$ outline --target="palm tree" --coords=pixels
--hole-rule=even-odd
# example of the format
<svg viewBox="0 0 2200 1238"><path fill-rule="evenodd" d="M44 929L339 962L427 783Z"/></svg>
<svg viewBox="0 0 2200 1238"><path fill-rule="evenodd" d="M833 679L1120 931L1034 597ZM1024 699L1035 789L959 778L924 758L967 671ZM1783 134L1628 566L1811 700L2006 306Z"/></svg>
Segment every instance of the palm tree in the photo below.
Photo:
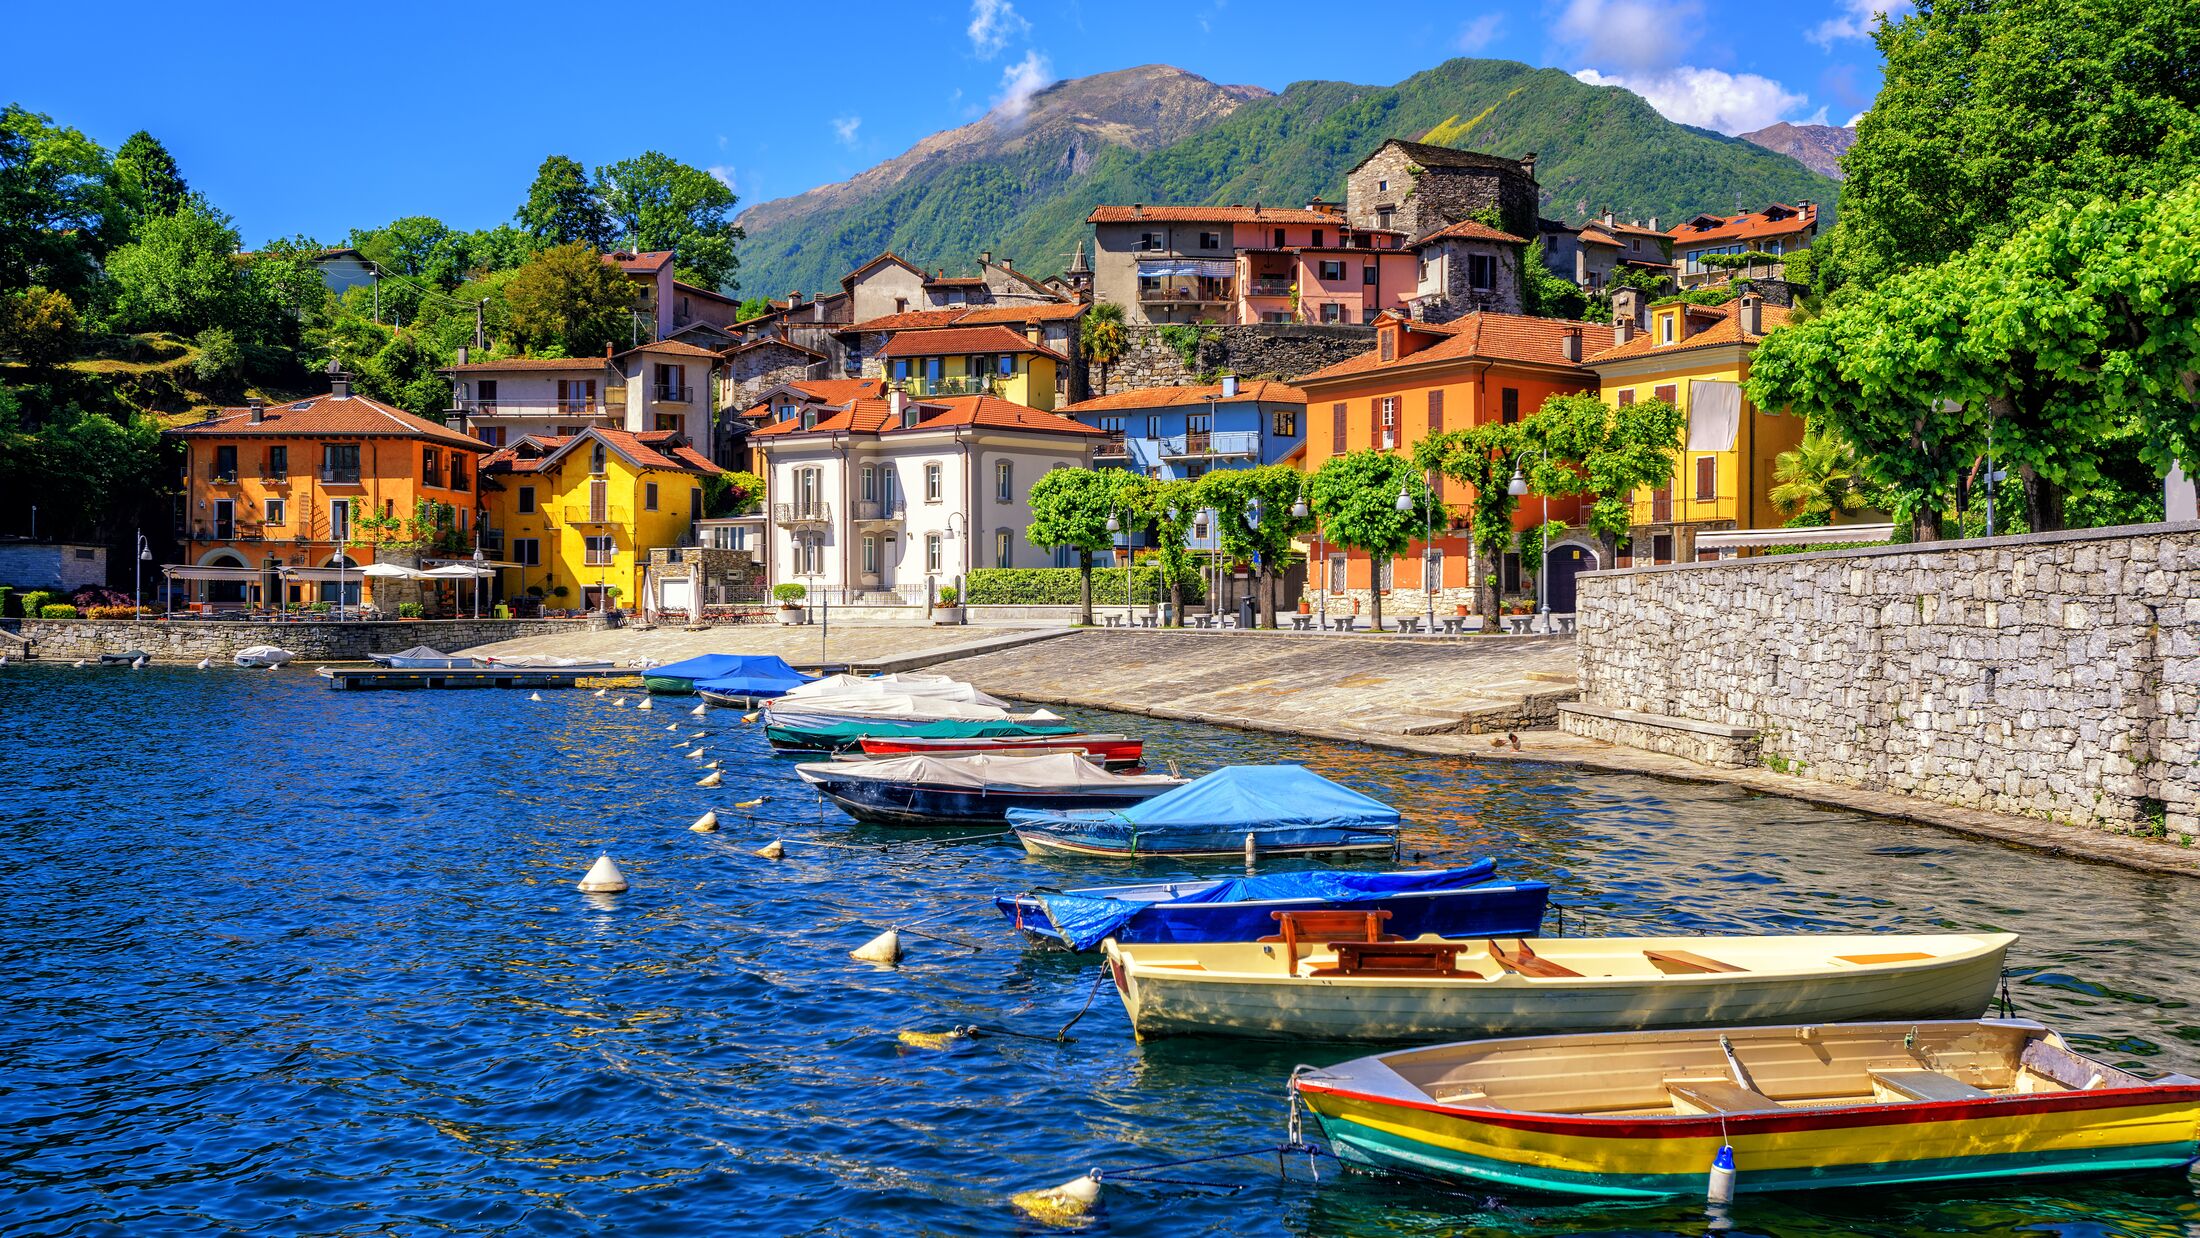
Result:
<svg viewBox="0 0 2200 1238"><path fill-rule="evenodd" d="M1112 302L1094 302L1086 312L1080 326L1080 346L1086 360L1100 367L1100 383L1095 395L1106 395L1107 368L1124 357L1129 343L1122 306Z"/></svg>
<svg viewBox="0 0 2200 1238"><path fill-rule="evenodd" d="M1858 476L1854 445L1828 431L1812 428L1795 448L1779 453L1775 460L1774 485L1768 496L1771 502L1792 520L1799 517L1818 517L1828 524L1836 517L1862 510L1869 505L1863 480Z"/></svg>

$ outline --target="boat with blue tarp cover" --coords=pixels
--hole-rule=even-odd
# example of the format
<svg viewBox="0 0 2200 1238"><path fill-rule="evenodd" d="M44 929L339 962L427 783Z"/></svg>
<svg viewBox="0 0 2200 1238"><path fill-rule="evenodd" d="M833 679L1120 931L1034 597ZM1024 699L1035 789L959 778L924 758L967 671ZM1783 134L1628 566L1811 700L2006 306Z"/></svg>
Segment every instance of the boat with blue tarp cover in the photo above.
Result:
<svg viewBox="0 0 2200 1238"><path fill-rule="evenodd" d="M1483 859L1461 868L1362 873L1327 870L1026 893L995 899L1000 912L1027 935L1077 951L1090 951L1108 937L1132 944L1183 942L1251 941L1277 932L1277 913L1334 911L1387 913L1385 930L1401 937L1538 936L1550 889L1541 881L1494 882L1495 861Z"/></svg>
<svg viewBox="0 0 2200 1238"><path fill-rule="evenodd" d="M706 654L649 669L643 684L652 693L678 695L693 692L710 692L752 700L776 697L792 689L815 681L815 677L802 673L775 655Z"/></svg>
<svg viewBox="0 0 2200 1238"><path fill-rule="evenodd" d="M797 766L797 774L851 816L866 823L904 826L1002 824L1012 809L1048 805L1125 806L1185 785L1181 778L1111 773L1077 753L1043 753L1031 755L982 754L954 757L916 755L880 760L813 762Z"/></svg>
<svg viewBox="0 0 2200 1238"><path fill-rule="evenodd" d="M1126 809L1066 811L1016 810L1007 819L1030 854L1066 854L1122 858L1217 858L1247 854L1294 855L1396 851L1400 815L1395 808L1294 765L1231 766Z"/></svg>
<svg viewBox="0 0 2200 1238"><path fill-rule="evenodd" d="M767 724L765 737L776 751L794 753L830 753L859 750L862 738L883 736L956 739L1074 735L1080 728L1059 722L1036 723L1007 720L896 722L889 719L847 720L820 726L791 726Z"/></svg>

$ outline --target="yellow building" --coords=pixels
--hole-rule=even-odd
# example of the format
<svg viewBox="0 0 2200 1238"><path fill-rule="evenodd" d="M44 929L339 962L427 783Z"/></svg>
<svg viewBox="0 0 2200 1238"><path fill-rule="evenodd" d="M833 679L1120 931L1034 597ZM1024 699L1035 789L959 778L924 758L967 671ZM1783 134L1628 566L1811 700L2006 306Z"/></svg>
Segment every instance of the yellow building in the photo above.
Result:
<svg viewBox="0 0 2200 1238"><path fill-rule="evenodd" d="M1040 329L1035 323L1024 335L1000 325L895 332L878 355L886 378L916 398L929 398L976 394L993 396L1034 409L1051 410L1055 405L1058 369L1067 365L1067 357L1037 340Z"/></svg>
<svg viewBox="0 0 2200 1238"><path fill-rule="evenodd" d="M1588 356L1584 363L1598 374L1601 397L1609 404L1624 406L1640 399L1661 398L1675 405L1687 417L1674 478L1661 489L1637 491L1633 498L1633 563L1640 564L1695 560L1695 537L1700 532L1778 527L1786 517L1770 503L1775 457L1799 443L1805 431L1804 418L1754 407L1742 392L1752 354L1767 332L1787 323L1788 311L1751 294L1717 307L1674 303L1651 305L1647 329L1639 329L1622 313L1612 347Z"/></svg>
<svg viewBox="0 0 2200 1238"><path fill-rule="evenodd" d="M603 609L608 589L617 589L610 606L637 606L642 596L644 570L650 549L695 544L695 523L703 516L705 479L720 471L680 434L591 428L570 437L529 436L491 455L481 468L485 506L509 564L501 590L506 596L538 595L550 609Z"/></svg>

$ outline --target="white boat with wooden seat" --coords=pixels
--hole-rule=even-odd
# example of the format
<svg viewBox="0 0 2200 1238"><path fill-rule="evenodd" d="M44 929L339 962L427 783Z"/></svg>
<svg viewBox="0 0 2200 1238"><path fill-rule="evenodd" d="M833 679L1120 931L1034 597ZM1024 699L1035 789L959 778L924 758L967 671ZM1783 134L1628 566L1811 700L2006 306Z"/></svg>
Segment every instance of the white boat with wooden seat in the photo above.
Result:
<svg viewBox="0 0 2200 1238"><path fill-rule="evenodd" d="M1996 989L2012 934L1834 935L1463 940L1383 938L1372 921L1346 924L1329 913L1283 913L1280 936L1252 943L1102 944L1120 995L1139 1038L1187 1034L1391 1041L1557 1032L1888 1019L1975 1018L1984 1013Z"/></svg>

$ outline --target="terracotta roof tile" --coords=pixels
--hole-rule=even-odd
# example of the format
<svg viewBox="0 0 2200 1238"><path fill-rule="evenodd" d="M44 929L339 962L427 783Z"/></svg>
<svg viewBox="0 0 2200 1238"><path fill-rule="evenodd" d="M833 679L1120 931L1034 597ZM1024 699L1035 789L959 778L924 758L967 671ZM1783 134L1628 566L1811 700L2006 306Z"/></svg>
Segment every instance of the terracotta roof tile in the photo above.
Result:
<svg viewBox="0 0 2200 1238"><path fill-rule="evenodd" d="M1128 206L1105 205L1094 208L1087 218L1088 223L1135 223L1139 222L1178 223L1210 222L1225 223L1288 224L1295 223L1349 226L1349 221L1343 214L1299 208L1228 206Z"/></svg>
<svg viewBox="0 0 2200 1238"><path fill-rule="evenodd" d="M845 330L859 332L894 331L949 326L972 311L967 308L957 307L929 310L911 311L874 318L847 326Z"/></svg>
<svg viewBox="0 0 2200 1238"><path fill-rule="evenodd" d="M1473 220L1467 220L1439 229L1424 236L1413 244L1418 245L1442 239L1467 239L1526 245L1525 239Z"/></svg>
<svg viewBox="0 0 2200 1238"><path fill-rule="evenodd" d="M1149 387L1116 392L1065 406L1059 411L1068 416L1131 409L1157 408L1206 403L1210 395L1220 400L1221 384ZM1241 383L1235 400L1304 404L1306 394L1298 388L1280 382L1257 380Z"/></svg>
<svg viewBox="0 0 2200 1238"><path fill-rule="evenodd" d="M662 340L630 349L617 355L622 357L640 353L654 353L689 356L714 359L719 355L715 351L678 340Z"/></svg>
<svg viewBox="0 0 2200 1238"><path fill-rule="evenodd" d="M1711 309L1720 315L1719 321L1669 344L1657 344L1651 332L1641 332L1626 344L1607 348L1586 356L1586 362L1593 364L1662 355L1718 345L1754 344L1764 339L1764 334L1745 334L1739 325L1739 301L1715 307L1692 307L1696 310ZM1767 333L1790 322L1787 308L1768 304L1761 307L1762 323Z"/></svg>
<svg viewBox="0 0 2200 1238"><path fill-rule="evenodd" d="M878 354L882 357L929 356L968 353L1035 353L1061 360L1067 359L1053 349L1031 342L1019 333L1002 326L952 327L935 330L906 331L895 334Z"/></svg>
<svg viewBox="0 0 2200 1238"><path fill-rule="evenodd" d="M622 270L635 274L653 274L673 260L674 251L647 251L638 253L630 251L613 251L604 255L605 260L620 266Z"/></svg>
<svg viewBox="0 0 2200 1238"><path fill-rule="evenodd" d="M1702 215L1684 223L1667 235L1678 245L1717 243L1784 236L1808 229L1817 223L1818 209L1815 204L1799 207L1775 203L1763 209L1732 216ZM1768 219L1765 214L1775 210L1782 213L1782 219Z"/></svg>
<svg viewBox="0 0 2200 1238"><path fill-rule="evenodd" d="M445 367L445 372L464 373L483 373L529 371L591 371L603 369L609 359L604 357L559 358L534 358L517 357L491 361L469 362L465 364Z"/></svg>
<svg viewBox="0 0 2200 1238"><path fill-rule="evenodd" d="M1434 362L1495 360L1561 367L1573 366L1562 354L1563 341L1571 335L1593 330L1597 325L1573 321L1477 311L1442 325L1414 322L1406 325L1405 330L1448 337L1387 362L1381 360L1378 347L1298 378L1300 384L1380 372L1402 366L1416 366Z"/></svg>
<svg viewBox="0 0 2200 1238"><path fill-rule="evenodd" d="M969 310L956 324L966 326L998 324L1019 324L1029 321L1061 321L1075 318L1085 312L1088 307L1081 303L1042 303L1025 305L1003 305L982 307Z"/></svg>
<svg viewBox="0 0 2200 1238"><path fill-rule="evenodd" d="M753 437L778 437L799 434L853 433L879 435L916 432L966 425L987 428L1093 436L1102 432L1057 413L1033 409L993 396L980 395L913 401L919 410L919 424L908 428L894 423L890 401L877 398L858 399L804 431L798 418L785 420L755 431Z"/></svg>
<svg viewBox="0 0 2200 1238"><path fill-rule="evenodd" d="M224 408L204 422L168 430L169 434L188 437L277 436L300 437L410 437L487 452L487 445L461 432L360 395L340 397L328 393L302 401L266 406L261 424L251 424L249 408Z"/></svg>

